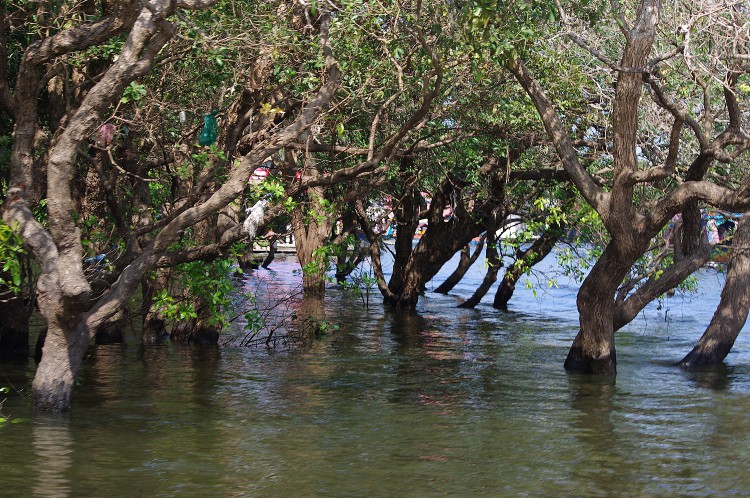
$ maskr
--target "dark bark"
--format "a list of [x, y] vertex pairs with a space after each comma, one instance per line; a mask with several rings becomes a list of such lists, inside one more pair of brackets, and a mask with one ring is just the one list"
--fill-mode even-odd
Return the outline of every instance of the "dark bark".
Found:
[[163, 317], [153, 316], [149, 316], [144, 321], [142, 327], [142, 344], [159, 344], [169, 337], [169, 333], [167, 331], [165, 321]]
[[[616, 358], [613, 321], [615, 312], [615, 298], [618, 288], [634, 262], [646, 251], [649, 241], [668, 220], [666, 212], [658, 213], [661, 218], [649, 220], [635, 209], [633, 196], [639, 170], [636, 152], [639, 112], [639, 101], [643, 92], [643, 74], [639, 71], [618, 71], [612, 117], [612, 132], [614, 176], [610, 191], [603, 191], [583, 167], [566, 129], [550, 101], [526, 67], [519, 61], [510, 63], [510, 69], [531, 98], [566, 170], [584, 197], [598, 212], [612, 239], [580, 288], [577, 300], [580, 322], [580, 329], [565, 362], [565, 369], [579, 372], [611, 375], [616, 373]], [[626, 40], [619, 66], [625, 68], [645, 68], [652, 48], [660, 12], [660, 3], [656, 0], [644, 0], [639, 3], [632, 27], [622, 27]]]
[[268, 240], [268, 253], [266, 257], [263, 261], [260, 266], [263, 268], [267, 269], [274, 260], [275, 259], [275, 255], [277, 251], [277, 245], [278, 237], [275, 236]]
[[706, 243], [697, 247], [696, 252], [688, 257], [684, 256], [665, 269], [662, 273], [653, 275], [636, 290], [626, 297], [620, 298], [623, 291], [622, 287], [618, 292], [614, 321], [614, 329], [618, 330], [630, 322], [651, 302], [660, 296], [673, 290], [689, 276], [702, 267], [711, 259], [711, 246]]
[[109, 321], [100, 326], [96, 332], [95, 337], [95, 342], [97, 345], [120, 344], [125, 342], [125, 319], [122, 317], [123, 313], [119, 312], [120, 317]]
[[500, 256], [496, 232], [496, 227], [495, 223], [490, 223], [487, 230], [487, 244], [486, 257], [488, 268], [482, 282], [471, 297], [459, 305], [458, 308], [474, 308], [486, 294], [495, 282], [499, 271], [503, 264], [502, 260]]
[[493, 303], [493, 307], [504, 311], [508, 311], [508, 303], [512, 297], [518, 279], [523, 275], [525, 271], [544, 259], [552, 250], [557, 242], [560, 238], [562, 232], [560, 227], [556, 227], [546, 232], [536, 239], [527, 249], [523, 250], [519, 248], [516, 253], [516, 260], [506, 272], [496, 293]]
[[750, 239], [750, 215], [745, 214], [738, 224], [732, 247], [732, 253], [720, 302], [709, 325], [696, 346], [677, 364], [687, 367], [693, 367], [721, 363], [730, 351], [735, 341], [746, 321], [750, 307]]
[[613, 321], [615, 311], [614, 294], [637, 256], [622, 252], [615, 243], [610, 243], [581, 286], [577, 298], [577, 305], [579, 313], [580, 329], [572, 345], [564, 364], [565, 370], [582, 373], [612, 375], [616, 374], [616, 356]]
[[[353, 202], [349, 202], [346, 208], [342, 213], [341, 220], [342, 224], [341, 233], [337, 234], [332, 243], [335, 248], [336, 268], [334, 277], [336, 282], [341, 283], [351, 274], [364, 259], [367, 253], [367, 249], [360, 239], [357, 233], [357, 225], [355, 217], [355, 207]], [[350, 241], [353, 246], [350, 250], [349, 246]]]
[[29, 340], [29, 324], [30, 306], [20, 296], [5, 300], [0, 300], [0, 316], [3, 317], [0, 324], [0, 360], [19, 359], [28, 358], [30, 353]]
[[[489, 184], [490, 197], [480, 204], [476, 204], [470, 213], [467, 207], [468, 201], [463, 200], [463, 191], [466, 186], [462, 180], [453, 175], [448, 175], [433, 193], [432, 200], [426, 214], [428, 224], [417, 244], [413, 246], [414, 230], [421, 215], [419, 208], [422, 200], [417, 192], [411, 192], [400, 200], [401, 208], [394, 211], [398, 224], [394, 269], [388, 284], [388, 292], [383, 294], [387, 304], [400, 308], [414, 308], [427, 282], [459, 251], [493, 224], [506, 217], [502, 207], [505, 191], [505, 177], [500, 178], [496, 172], [497, 164], [507, 164], [520, 154], [521, 149], [512, 149], [511, 157], [500, 161], [495, 158], [482, 167], [481, 173]], [[452, 212], [447, 220], [443, 214], [448, 207]], [[401, 227], [412, 227], [411, 233]]]
[[200, 310], [198, 312], [199, 317], [177, 322], [173, 327], [170, 336], [171, 340], [175, 342], [208, 346], [213, 346], [218, 344], [220, 334], [217, 327], [207, 323], [206, 311]]
[[154, 298], [159, 290], [167, 289], [169, 270], [161, 269], [156, 271], [154, 275], [144, 279], [141, 289], [142, 300], [141, 311], [143, 318], [141, 343], [146, 344], [156, 344], [162, 342], [168, 335], [166, 328], [166, 319], [159, 310], [155, 309]]
[[485, 245], [486, 235], [482, 235], [479, 240], [473, 252], [471, 250], [471, 243], [466, 245], [461, 251], [458, 265], [456, 269], [443, 283], [434, 290], [434, 292], [439, 293], [446, 294], [452, 290], [461, 280], [465, 275], [468, 270], [476, 261], [483, 250]]

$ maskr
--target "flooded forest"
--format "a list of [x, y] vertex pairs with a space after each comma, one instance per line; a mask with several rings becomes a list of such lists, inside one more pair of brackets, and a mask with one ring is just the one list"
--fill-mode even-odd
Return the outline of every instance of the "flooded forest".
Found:
[[186, 495], [191, 496], [543, 496], [693, 496], [749, 494], [750, 343], [743, 331], [750, 306], [750, 133], [750, 13], [745, 2], [630, 0], [430, 1], [256, 0], [18, 1], [0, 3], [0, 490], [18, 496]]

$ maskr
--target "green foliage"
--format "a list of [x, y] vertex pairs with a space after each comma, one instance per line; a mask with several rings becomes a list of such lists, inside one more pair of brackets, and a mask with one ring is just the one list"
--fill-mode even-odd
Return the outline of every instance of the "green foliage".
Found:
[[0, 219], [0, 264], [2, 264], [2, 273], [0, 273], [0, 286], [5, 287], [15, 294], [20, 293], [23, 274], [22, 256], [26, 254], [22, 240], [17, 230], [17, 226], [10, 226]]
[[180, 294], [188, 297], [179, 298], [166, 290], [160, 290], [154, 298], [154, 307], [170, 320], [181, 321], [198, 318], [198, 313], [195, 307], [195, 301], [199, 302], [207, 308], [207, 324], [223, 328], [228, 324], [232, 316], [232, 296], [237, 292], [231, 277], [237, 271], [232, 261], [228, 259], [218, 259], [211, 262], [197, 261], [180, 265], [174, 269], [172, 285], [186, 292]]
[[340, 283], [345, 290], [356, 297], [362, 300], [362, 304], [369, 310], [370, 295], [377, 284], [377, 280], [374, 275], [372, 268], [365, 269], [361, 268], [357, 268], [348, 276], [349, 280]]
[[302, 320], [302, 330], [307, 333], [312, 335], [317, 339], [322, 339], [335, 331], [339, 330], [339, 326], [321, 318], [309, 316]]
[[147, 94], [147, 90], [145, 86], [141, 84], [135, 82], [131, 82], [129, 86], [125, 90], [120, 100], [121, 103], [138, 102]]

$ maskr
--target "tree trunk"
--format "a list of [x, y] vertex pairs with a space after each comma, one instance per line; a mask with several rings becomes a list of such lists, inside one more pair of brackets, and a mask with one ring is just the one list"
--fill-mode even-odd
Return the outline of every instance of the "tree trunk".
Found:
[[508, 304], [514, 292], [517, 281], [525, 271], [544, 259], [552, 250], [560, 237], [562, 227], [556, 227], [551, 229], [540, 236], [530, 247], [523, 251], [518, 250], [516, 256], [516, 260], [512, 266], [507, 270], [494, 298], [493, 307], [504, 311], [508, 310]]
[[141, 313], [143, 317], [141, 342], [144, 344], [156, 344], [161, 343], [168, 334], [166, 330], [166, 319], [163, 314], [156, 309], [154, 305], [154, 297], [160, 289], [167, 289], [168, 281], [168, 269], [160, 269], [154, 272], [154, 276], [150, 276], [144, 279], [141, 285], [142, 304], [141, 305]]
[[495, 282], [500, 268], [504, 265], [499, 255], [498, 246], [495, 232], [496, 228], [494, 222], [488, 227], [486, 259], [487, 257], [488, 270], [482, 282], [471, 297], [457, 307], [462, 308], [474, 308], [486, 294]]
[[615, 292], [635, 259], [618, 248], [616, 242], [612, 240], [604, 252], [582, 284], [577, 297], [577, 305], [579, 313], [580, 329], [572, 345], [564, 364], [566, 370], [582, 373], [616, 375], [616, 357], [613, 320], [615, 311]]
[[292, 223], [298, 259], [302, 268], [303, 278], [303, 293], [309, 297], [319, 297], [324, 295], [326, 273], [328, 261], [318, 250], [323, 247], [331, 232], [333, 221], [328, 213], [324, 211], [322, 204], [324, 192], [320, 186], [309, 189], [308, 196], [310, 200], [309, 212], [306, 216], [299, 207], [292, 211]]
[[486, 235], [484, 235], [479, 240], [473, 254], [469, 243], [461, 250], [459, 263], [456, 269], [443, 283], [434, 290], [434, 292], [439, 293], [446, 294], [452, 290], [461, 280], [465, 275], [468, 270], [476, 261], [484, 248], [484, 244], [486, 239]]
[[174, 324], [170, 336], [171, 340], [177, 342], [211, 346], [218, 344], [220, 333], [219, 329], [214, 325], [209, 325], [209, 311], [203, 306], [196, 304], [196, 312], [199, 317], [180, 321]]
[[260, 266], [263, 268], [267, 269], [273, 261], [274, 261], [278, 246], [278, 236], [272, 236], [268, 241], [268, 253], [266, 257], [263, 261]]
[[32, 384], [32, 403], [36, 409], [46, 411], [61, 412], [69, 409], [78, 371], [89, 342], [88, 334], [83, 325], [79, 325], [73, 328], [67, 328], [62, 320], [52, 319], [47, 322], [47, 334], [44, 342], [43, 353]]
[[678, 363], [682, 366], [691, 367], [721, 363], [732, 348], [737, 337], [746, 321], [750, 307], [750, 234], [750, 215], [745, 214], [739, 222], [733, 241], [732, 254], [719, 304], [709, 325], [696, 346]]
[[124, 310], [120, 310], [114, 318], [107, 322], [97, 329], [95, 337], [95, 342], [97, 345], [116, 344], [120, 344], [125, 342], [124, 332], [125, 328]]

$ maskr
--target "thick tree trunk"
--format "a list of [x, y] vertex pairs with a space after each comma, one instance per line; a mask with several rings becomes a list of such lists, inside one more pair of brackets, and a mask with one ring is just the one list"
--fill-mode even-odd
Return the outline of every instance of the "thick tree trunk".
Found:
[[32, 386], [32, 403], [36, 409], [46, 411], [61, 412], [69, 409], [78, 371], [89, 342], [88, 333], [82, 325], [67, 329], [62, 321], [54, 319], [48, 321], [42, 357], [37, 369]]
[[459, 263], [456, 269], [443, 283], [434, 290], [434, 292], [439, 293], [446, 294], [452, 290], [461, 280], [469, 269], [476, 261], [484, 248], [484, 246], [486, 235], [480, 238], [473, 253], [471, 251], [471, 244], [467, 244], [461, 251], [460, 256]]
[[303, 272], [303, 293], [309, 297], [319, 297], [324, 295], [327, 261], [317, 250], [323, 247], [331, 232], [333, 222], [321, 207], [320, 202], [323, 198], [323, 191], [321, 187], [310, 188], [309, 195], [311, 202], [309, 218], [298, 208], [292, 212], [292, 224], [297, 254]]
[[[396, 241], [396, 254], [393, 271], [388, 286], [389, 291], [385, 297], [386, 302], [400, 308], [412, 308], [416, 306], [420, 294], [424, 292], [425, 284], [433, 278], [442, 267], [449, 260], [475, 237], [485, 231], [487, 219], [500, 217], [497, 213], [486, 213], [485, 223], [477, 222], [461, 203], [459, 181], [449, 177], [444, 180], [434, 194], [427, 214], [428, 226], [416, 246], [413, 246], [413, 233], [402, 229], [402, 214], [407, 213], [404, 226], [416, 228], [421, 198], [412, 196], [411, 208], [405, 204], [409, 199], [403, 200], [401, 210], [397, 211], [396, 218], [399, 222]], [[449, 206], [454, 213], [447, 221], [442, 214]]]
[[630, 253], [626, 253], [618, 249], [613, 240], [606, 248], [604, 252], [582, 284], [577, 297], [580, 325], [580, 330], [573, 343], [564, 364], [566, 370], [582, 373], [616, 375], [616, 357], [613, 320], [615, 311], [615, 292], [635, 259]]
[[682, 366], [691, 367], [721, 363], [732, 348], [737, 337], [746, 321], [750, 307], [750, 253], [750, 215], [745, 214], [739, 223], [733, 241], [732, 253], [720, 302], [710, 323], [697, 345], [678, 363]]
[[199, 319], [194, 318], [177, 322], [173, 327], [170, 336], [171, 340], [177, 342], [211, 346], [217, 345], [220, 334], [218, 329], [214, 326], [206, 324], [205, 314], [199, 311]]

